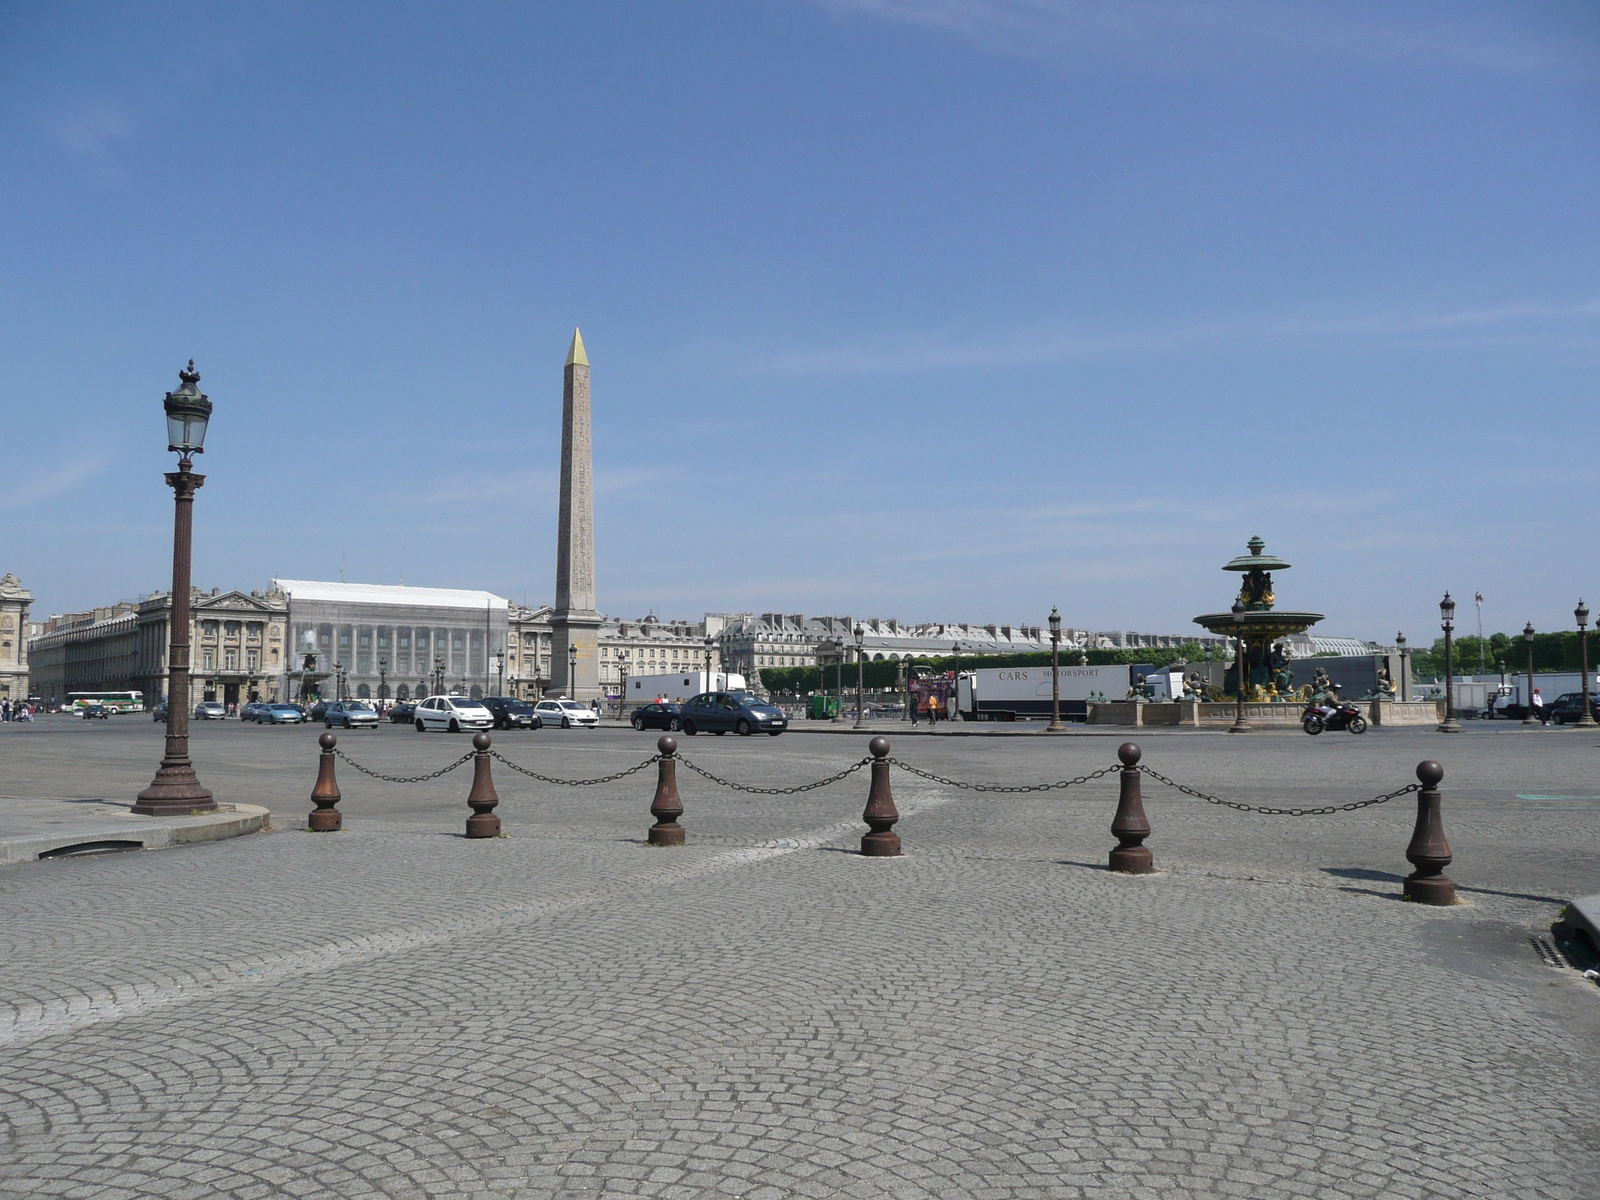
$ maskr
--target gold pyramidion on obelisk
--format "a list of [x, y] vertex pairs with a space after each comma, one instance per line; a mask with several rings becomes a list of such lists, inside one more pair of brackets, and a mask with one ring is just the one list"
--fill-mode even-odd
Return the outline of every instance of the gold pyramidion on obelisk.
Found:
[[555, 611], [552, 615], [552, 693], [580, 700], [591, 700], [601, 696], [597, 644], [600, 616], [596, 608], [593, 527], [593, 476], [589, 364], [580, 332], [575, 328], [564, 370], [561, 465]]

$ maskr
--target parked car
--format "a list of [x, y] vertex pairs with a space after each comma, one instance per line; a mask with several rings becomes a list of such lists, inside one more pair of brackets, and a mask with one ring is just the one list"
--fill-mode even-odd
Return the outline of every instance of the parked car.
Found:
[[82, 706], [80, 710], [82, 718], [86, 720], [97, 719], [109, 719], [112, 710], [104, 705], [97, 703], [90, 703]]
[[[1553, 703], [1545, 708], [1545, 718], [1559, 725], [1576, 722], [1581, 719], [1583, 708], [1583, 692], [1573, 692], [1559, 695]], [[1591, 694], [1590, 703], [1592, 716], [1600, 720], [1600, 700]]]
[[332, 702], [324, 700], [320, 700], [309, 708], [306, 713], [306, 721], [319, 721], [324, 719], [328, 708]]
[[760, 731], [776, 737], [787, 728], [788, 722], [782, 711], [751, 693], [742, 692], [697, 694], [682, 706], [680, 717], [683, 732], [692, 736], [703, 730], [719, 735], [732, 731], [744, 736]]
[[411, 723], [416, 706], [415, 702], [407, 701], [395, 703], [389, 710], [387, 714], [391, 722], [397, 724], [407, 724]]
[[304, 722], [305, 714], [297, 705], [284, 703], [271, 703], [258, 706], [255, 718], [257, 724], [296, 724]]
[[219, 702], [209, 701], [197, 704], [192, 717], [198, 720], [226, 719], [227, 711], [224, 705]]
[[153, 721], [157, 723], [165, 722], [167, 718], [168, 706], [166, 702], [161, 702], [153, 707], [152, 712]]
[[676, 732], [681, 728], [681, 706], [674, 703], [659, 702], [646, 705], [634, 710], [631, 716], [631, 725], [635, 730], [658, 729]]
[[240, 706], [237, 713], [238, 717], [241, 721], [252, 721], [256, 720], [258, 710], [263, 707], [263, 703], [258, 701], [251, 701]]
[[368, 703], [358, 700], [337, 701], [327, 706], [324, 715], [325, 726], [329, 729], [340, 727], [348, 729], [363, 728], [375, 729], [379, 722], [378, 714]]
[[598, 714], [589, 706], [570, 699], [542, 700], [534, 707], [543, 725], [556, 725], [563, 729], [581, 726], [593, 728], [598, 727], [599, 721]]
[[515, 697], [487, 697], [482, 702], [495, 718], [495, 726], [496, 730], [522, 729], [542, 729], [543, 722], [532, 703]]
[[435, 696], [422, 701], [413, 713], [413, 723], [418, 732], [441, 728], [451, 732], [459, 732], [465, 729], [486, 730], [494, 725], [494, 715], [479, 701], [460, 696]]

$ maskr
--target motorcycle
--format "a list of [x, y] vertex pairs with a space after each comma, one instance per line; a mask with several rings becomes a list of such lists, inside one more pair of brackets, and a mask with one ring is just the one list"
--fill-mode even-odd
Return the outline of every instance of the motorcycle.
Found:
[[1303, 716], [1303, 727], [1306, 734], [1316, 736], [1325, 730], [1346, 729], [1354, 735], [1366, 732], [1367, 722], [1355, 705], [1345, 702], [1335, 705], [1327, 705], [1308, 709]]

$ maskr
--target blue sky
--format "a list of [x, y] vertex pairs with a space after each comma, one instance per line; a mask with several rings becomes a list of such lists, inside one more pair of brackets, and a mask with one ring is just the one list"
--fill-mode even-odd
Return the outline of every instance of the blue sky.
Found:
[[1221, 566], [1255, 532], [1297, 566], [1279, 581], [1280, 604], [1326, 612], [1328, 633], [1430, 639], [1441, 592], [1484, 593], [1488, 629], [1566, 626], [1579, 593], [1600, 604], [1594, 537], [1600, 308], [1600, 8], [1590, 3], [1403, 4], [1020, 0], [754, 0], [686, 5], [313, 4], [10, 4], [0, 8], [0, 386], [5, 387], [0, 568], [23, 576], [46, 614], [166, 587], [171, 534], [160, 398], [192, 356], [216, 405], [197, 516], [195, 582], [249, 588], [281, 575], [486, 588], [532, 603], [552, 598], [561, 369], [573, 325], [581, 325], [593, 365], [600, 606], [616, 614], [772, 610], [1039, 623], [1056, 603], [1070, 625], [1174, 632], [1232, 600]]

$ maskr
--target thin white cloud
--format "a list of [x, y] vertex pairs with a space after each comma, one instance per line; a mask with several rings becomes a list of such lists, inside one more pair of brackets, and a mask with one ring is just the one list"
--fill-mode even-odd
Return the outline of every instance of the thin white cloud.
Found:
[[1449, 19], [1392, 9], [1380, 19], [1356, 12], [1353, 6], [1270, 0], [811, 0], [838, 15], [861, 15], [938, 30], [961, 37], [989, 51], [1063, 62], [1104, 60], [1136, 54], [1143, 60], [1182, 66], [1241, 59], [1295, 62], [1324, 57], [1447, 64], [1505, 71], [1527, 71], [1569, 56], [1566, 50], [1521, 31], [1477, 21], [1463, 8], [1444, 9]]
[[81, 453], [68, 462], [45, 469], [39, 468], [22, 477], [16, 491], [22, 507], [27, 507], [51, 500], [70, 493], [103, 472], [111, 460], [109, 454], [102, 450], [92, 450]]
[[1177, 324], [1145, 330], [1091, 330], [1071, 325], [1038, 325], [966, 340], [939, 330], [869, 345], [860, 343], [748, 356], [751, 370], [783, 374], [876, 372], [901, 373], [1005, 363], [1021, 365], [1227, 349], [1247, 343], [1309, 348], [1333, 342], [1403, 345], [1546, 344], [1600, 348], [1600, 299], [1571, 304], [1523, 303], [1434, 312], [1386, 311], [1354, 316], [1296, 314]]
[[37, 119], [48, 134], [62, 145], [80, 154], [101, 160], [107, 157], [113, 144], [133, 132], [135, 123], [132, 113], [116, 101], [86, 98], [42, 115]]

